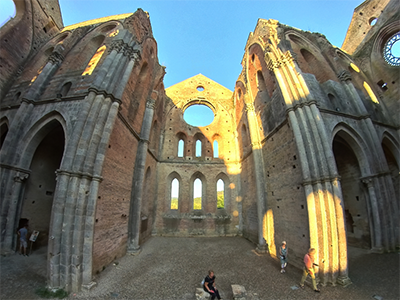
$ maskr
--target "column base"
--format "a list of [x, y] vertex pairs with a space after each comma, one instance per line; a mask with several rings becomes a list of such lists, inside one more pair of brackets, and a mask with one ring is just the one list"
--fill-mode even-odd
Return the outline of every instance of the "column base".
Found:
[[82, 284], [82, 289], [90, 291], [88, 290], [91, 290], [95, 285], [96, 287], [97, 283], [93, 281], [92, 281], [87, 284]]
[[136, 247], [128, 248], [127, 253], [131, 255], [136, 255], [140, 254], [141, 250], [141, 247], [140, 246]]
[[380, 254], [384, 253], [384, 251], [382, 247], [374, 247], [369, 251], [372, 253], [376, 253]]
[[268, 246], [265, 244], [262, 245], [258, 244], [255, 250], [256, 252], [260, 254], [264, 254], [268, 253]]
[[352, 283], [349, 277], [347, 276], [339, 276], [337, 279], [337, 283], [342, 286], [345, 287], [352, 284]]

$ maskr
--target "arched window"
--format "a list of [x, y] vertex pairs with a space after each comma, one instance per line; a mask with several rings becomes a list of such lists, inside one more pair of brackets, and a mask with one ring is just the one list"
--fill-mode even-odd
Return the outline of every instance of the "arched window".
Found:
[[197, 178], [194, 182], [193, 199], [193, 209], [196, 210], [201, 210], [202, 208], [202, 183], [201, 179]]
[[179, 180], [176, 178], [172, 180], [171, 187], [171, 199], [170, 208], [174, 210], [176, 210], [178, 209], [179, 197]]
[[70, 82], [68, 82], [64, 84], [62, 88], [60, 93], [62, 97], [65, 97], [68, 93], [72, 85], [72, 83]]
[[218, 142], [216, 139], [213, 143], [213, 156], [214, 158], [218, 158], [219, 156]]
[[94, 70], [95, 69], [103, 54], [106, 49], [106, 46], [104, 45], [98, 49], [92, 58], [89, 62], [86, 68], [82, 74], [82, 76], [89, 75], [91, 75]]
[[221, 209], [225, 208], [225, 192], [224, 181], [221, 179], [220, 178], [217, 182], [217, 209]]
[[181, 138], [178, 143], [178, 157], [183, 157], [184, 155], [184, 142]]
[[201, 140], [197, 140], [196, 143], [196, 157], [201, 157], [202, 155], [202, 144]]

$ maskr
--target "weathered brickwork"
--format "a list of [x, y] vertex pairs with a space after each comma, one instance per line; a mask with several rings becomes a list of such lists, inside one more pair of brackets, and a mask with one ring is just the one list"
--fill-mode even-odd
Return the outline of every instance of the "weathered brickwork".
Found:
[[[395, 251], [399, 248], [399, 164], [399, 66], [386, 60], [382, 53], [389, 40], [399, 32], [399, 1], [366, 1], [357, 8], [342, 49], [332, 46], [323, 35], [303, 31], [272, 20], [258, 20], [245, 45], [241, 71], [232, 91], [199, 74], [168, 88], [164, 87], [163, 80], [166, 70], [158, 62], [157, 44], [152, 34], [149, 14], [140, 9], [133, 13], [103, 18], [63, 27], [58, 1], [27, 0], [17, 2], [17, 16], [0, 28], [0, 61], [1, 233], [2, 254], [12, 253], [17, 247], [16, 229], [28, 218], [30, 229], [41, 231], [35, 247], [47, 246], [48, 286], [73, 291], [94, 286], [95, 275], [123, 255], [140, 253], [141, 247], [152, 235], [188, 237], [193, 236], [242, 236], [254, 243], [257, 252], [277, 258], [281, 242], [285, 240], [290, 250], [290, 263], [301, 268], [303, 254], [311, 247], [317, 249], [318, 275], [321, 284], [350, 284], [347, 245], [370, 249], [374, 252]], [[196, 127], [184, 121], [184, 113], [191, 105], [205, 105], [213, 111], [214, 119], [208, 126]], [[201, 201], [199, 195], [194, 183], [201, 180]], [[376, 24], [364, 24], [379, 16]], [[223, 192], [216, 184], [223, 181]], [[195, 148], [200, 141], [201, 152]]]

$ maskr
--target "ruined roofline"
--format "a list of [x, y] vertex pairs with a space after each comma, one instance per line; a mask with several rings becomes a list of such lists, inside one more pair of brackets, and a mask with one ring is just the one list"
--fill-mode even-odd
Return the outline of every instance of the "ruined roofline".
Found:
[[234, 92], [232, 91], [226, 87], [213, 80], [206, 76], [200, 73], [198, 74], [193, 76], [179, 82], [165, 89], [166, 91], [172, 89], [172, 88], [185, 82], [192, 79], [201, 77], [202, 79], [211, 81], [216, 84], [222, 87], [232, 93]]
[[91, 25], [94, 25], [110, 21], [111, 20], [123, 20], [133, 15], [135, 13], [129, 13], [125, 14], [122, 14], [105, 17], [95, 19], [78, 23], [64, 27], [61, 31], [62, 32], [77, 29], [75, 28], [83, 27]]

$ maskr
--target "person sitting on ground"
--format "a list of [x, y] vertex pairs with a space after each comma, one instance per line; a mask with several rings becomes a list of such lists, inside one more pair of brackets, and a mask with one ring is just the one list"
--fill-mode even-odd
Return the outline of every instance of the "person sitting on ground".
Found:
[[286, 245], [286, 241], [284, 241], [283, 240], [282, 245], [279, 250], [280, 258], [281, 269], [281, 273], [283, 273], [285, 272], [285, 268], [287, 264], [288, 249]]
[[208, 292], [211, 296], [211, 300], [214, 300], [217, 296], [217, 299], [221, 299], [221, 298], [215, 284], [215, 278], [216, 278], [213, 271], [211, 270], [209, 270], [208, 275], [205, 277], [203, 287], [204, 291]]
[[320, 291], [317, 287], [316, 283], [314, 266], [318, 266], [318, 265], [314, 263], [315, 255], [316, 250], [314, 248], [310, 248], [307, 254], [305, 255], [304, 260], [305, 267], [304, 268], [303, 275], [300, 282], [300, 286], [303, 290], [304, 286], [304, 283], [308, 275], [310, 275], [312, 282], [313, 288], [315, 292], [320, 292]]
[[[18, 234], [20, 239], [20, 249], [19, 253], [22, 255], [27, 256], [26, 250], [27, 248], [27, 239], [28, 229], [27, 231], [28, 226], [26, 223], [23, 227], [18, 230]], [[23, 252], [22, 254], [22, 250], [23, 248]]]

